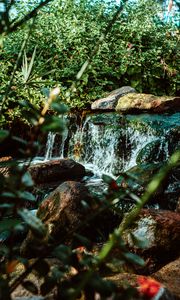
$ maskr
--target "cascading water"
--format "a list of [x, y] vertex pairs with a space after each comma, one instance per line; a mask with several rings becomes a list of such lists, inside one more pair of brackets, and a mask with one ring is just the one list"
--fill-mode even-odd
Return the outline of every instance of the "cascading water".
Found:
[[[136, 165], [137, 158], [142, 149], [146, 147], [150, 144], [156, 142], [156, 150], [153, 155], [155, 155], [154, 159], [157, 161], [161, 158], [167, 160], [169, 153], [170, 142], [167, 138], [169, 131], [173, 126], [177, 126], [178, 117], [165, 116], [161, 117], [145, 115], [123, 117], [115, 113], [91, 115], [86, 117], [84, 123], [80, 125], [76, 125], [76, 130], [65, 134], [62, 140], [60, 148], [59, 156], [63, 157], [64, 150], [63, 150], [66, 138], [69, 138], [67, 156], [76, 160], [85, 165], [86, 168], [92, 170], [98, 177], [103, 173], [109, 174], [116, 177], [120, 172], [127, 170]], [[45, 158], [48, 159], [52, 157], [53, 144], [55, 139], [53, 134], [49, 134], [46, 149], [47, 147]]]
[[95, 174], [99, 175], [103, 173], [109, 174], [113, 176], [123, 171], [128, 169], [136, 164], [136, 157], [138, 152], [148, 143], [152, 142], [157, 137], [153, 134], [153, 130], [148, 129], [146, 132], [142, 132], [129, 126], [125, 126], [120, 124], [110, 124], [94, 123], [92, 118], [90, 115], [86, 120], [86, 121], [83, 127], [75, 132], [70, 141], [69, 156], [77, 160], [85, 165], [88, 169], [92, 170]]
[[53, 150], [55, 138], [56, 134], [51, 132], [48, 133], [48, 134], [46, 146], [45, 155], [44, 160], [46, 161], [51, 159], [52, 157]]

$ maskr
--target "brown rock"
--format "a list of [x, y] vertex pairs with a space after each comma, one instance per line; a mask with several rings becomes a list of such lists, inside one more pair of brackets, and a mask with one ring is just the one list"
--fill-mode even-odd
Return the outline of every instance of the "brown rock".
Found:
[[[50, 194], [41, 204], [37, 212], [37, 215], [46, 226], [48, 231], [47, 235], [43, 241], [33, 236], [33, 235], [30, 231], [27, 237], [24, 241], [21, 248], [22, 255], [29, 257], [33, 257], [35, 253], [42, 253], [48, 249], [48, 244], [51, 239], [56, 244], [63, 243], [69, 241], [73, 234], [77, 229], [85, 218], [86, 212], [81, 204], [82, 200], [87, 201], [90, 199], [90, 196], [87, 189], [84, 184], [77, 182], [72, 181], [68, 181], [63, 183]], [[46, 244], [47, 249], [44, 249], [44, 244]], [[33, 249], [34, 244], [36, 244], [36, 248]]]
[[97, 100], [92, 103], [91, 108], [93, 110], [107, 110], [114, 111], [118, 101], [120, 97], [121, 97], [129, 93], [134, 93], [136, 92], [135, 89], [129, 86], [125, 86], [111, 92], [107, 97], [103, 98]]
[[51, 161], [36, 164], [29, 167], [29, 171], [32, 177], [32, 178], [36, 184], [46, 183], [53, 182], [57, 182], [69, 180], [77, 180], [82, 178], [85, 174], [85, 167], [71, 159], [60, 159], [58, 160], [49, 160]]
[[180, 298], [180, 256], [179, 258], [172, 262], [166, 265], [157, 272], [152, 275], [152, 276], [164, 285], [165, 285], [168, 290], [170, 291], [176, 296]]
[[180, 110], [180, 99], [179, 97], [163, 96], [155, 96], [155, 95], [139, 93], [139, 94], [135, 93], [131, 93], [120, 98], [116, 107], [116, 111], [121, 112], [129, 112], [146, 111], [156, 113], [160, 113], [168, 111], [176, 111], [176, 112]]
[[[172, 211], [164, 210], [143, 209], [141, 213], [138, 218], [130, 228], [124, 232], [124, 238], [130, 248], [135, 252], [149, 259], [152, 258], [156, 260], [160, 266], [175, 258], [179, 254], [180, 244], [180, 214]], [[134, 244], [131, 237], [131, 232], [139, 239], [143, 240], [147, 240], [147, 245], [145, 249], [141, 250], [138, 246]]]

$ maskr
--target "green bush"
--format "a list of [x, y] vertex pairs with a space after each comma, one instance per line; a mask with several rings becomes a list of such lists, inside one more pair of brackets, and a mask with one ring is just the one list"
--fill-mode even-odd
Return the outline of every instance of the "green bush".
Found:
[[[71, 86], [79, 69], [92, 52], [101, 34], [105, 29], [115, 10], [116, 2], [109, 2], [83, 0], [79, 2], [73, 1], [60, 1], [52, 2], [38, 13], [26, 46], [18, 63], [13, 82], [9, 95], [12, 107], [17, 106], [17, 102], [22, 99], [26, 99], [39, 106], [43, 103], [44, 99], [42, 91], [43, 87], [52, 87], [58, 84], [61, 88], [61, 97], [71, 108], [86, 108], [93, 101], [107, 92], [124, 85], [130, 85], [134, 87], [140, 92], [153, 93], [158, 95], [167, 94], [175, 94], [177, 89], [178, 71], [178, 33], [176, 28], [169, 24], [163, 24], [158, 15], [160, 8], [156, 1], [140, 0], [134, 5], [127, 5], [103, 43], [88, 69], [76, 86], [76, 90], [69, 100], [66, 93], [67, 89]], [[4, 47], [0, 55], [2, 64], [1, 71], [1, 94], [5, 92], [7, 82], [11, 74], [23, 42], [28, 33], [29, 29], [27, 25], [5, 38]], [[27, 55], [27, 62], [30, 63], [36, 48], [36, 52], [33, 62], [33, 67], [29, 79], [25, 81], [23, 75], [23, 56]]]

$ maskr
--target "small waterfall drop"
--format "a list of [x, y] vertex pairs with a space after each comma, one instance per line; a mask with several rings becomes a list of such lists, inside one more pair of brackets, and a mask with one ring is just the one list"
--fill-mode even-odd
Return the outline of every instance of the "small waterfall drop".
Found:
[[52, 157], [53, 150], [55, 138], [56, 134], [51, 132], [49, 132], [47, 138], [46, 146], [45, 149], [46, 149], [45, 151], [45, 155], [44, 160], [46, 161], [51, 159]]
[[145, 133], [131, 127], [127, 126], [116, 125], [94, 124], [90, 117], [86, 119], [83, 127], [75, 132], [70, 141], [69, 152], [69, 157], [73, 158], [86, 166], [86, 168], [91, 170], [99, 176], [103, 173], [108, 174], [115, 176], [119, 173], [128, 169], [132, 167], [136, 164], [136, 158], [139, 151], [147, 144], [151, 142], [156, 139], [156, 137], [153, 132], [153, 130], [148, 129]]
[[[152, 116], [148, 115], [128, 116], [124, 117], [115, 113], [108, 113], [104, 114], [100, 114], [88, 115], [82, 124], [78, 125], [73, 123], [73, 130], [66, 131], [62, 137], [62, 138], [59, 150], [59, 157], [64, 158], [64, 150], [65, 142], [67, 147], [66, 156], [75, 160], [83, 164], [88, 169], [92, 171], [97, 177], [101, 177], [102, 173], [110, 175], [114, 177], [118, 176], [118, 174], [131, 168], [137, 164], [137, 158], [142, 149], [148, 150], [150, 145], [154, 143], [154, 157], [155, 161], [163, 160], [167, 160], [169, 156], [169, 150], [171, 147], [168, 135], [171, 129], [178, 126], [179, 115], [177, 116]], [[55, 139], [55, 135], [49, 132], [46, 147], [45, 161], [53, 157], [53, 150]]]

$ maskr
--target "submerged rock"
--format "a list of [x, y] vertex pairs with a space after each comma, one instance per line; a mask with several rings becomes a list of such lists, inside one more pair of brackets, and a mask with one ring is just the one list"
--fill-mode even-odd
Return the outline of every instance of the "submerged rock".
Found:
[[135, 89], [129, 86], [124, 86], [111, 92], [107, 97], [103, 98], [97, 100], [92, 103], [91, 108], [93, 110], [105, 110], [114, 111], [116, 106], [119, 99], [120, 98], [125, 95], [129, 93], [136, 93]]
[[180, 99], [179, 97], [167, 96], [156, 96], [151, 94], [147, 94], [139, 93], [140, 94], [135, 93], [131, 93], [120, 98], [116, 107], [116, 111], [121, 112], [136, 112], [141, 111], [139, 112], [146, 111], [156, 113], [160, 113], [169, 111], [173, 111], [175, 112], [180, 111]]
[[52, 182], [60, 182], [68, 180], [78, 180], [82, 178], [85, 174], [85, 167], [71, 159], [59, 159], [57, 160], [52, 160], [45, 162], [35, 164], [29, 167], [29, 171], [35, 184], [47, 183]]

